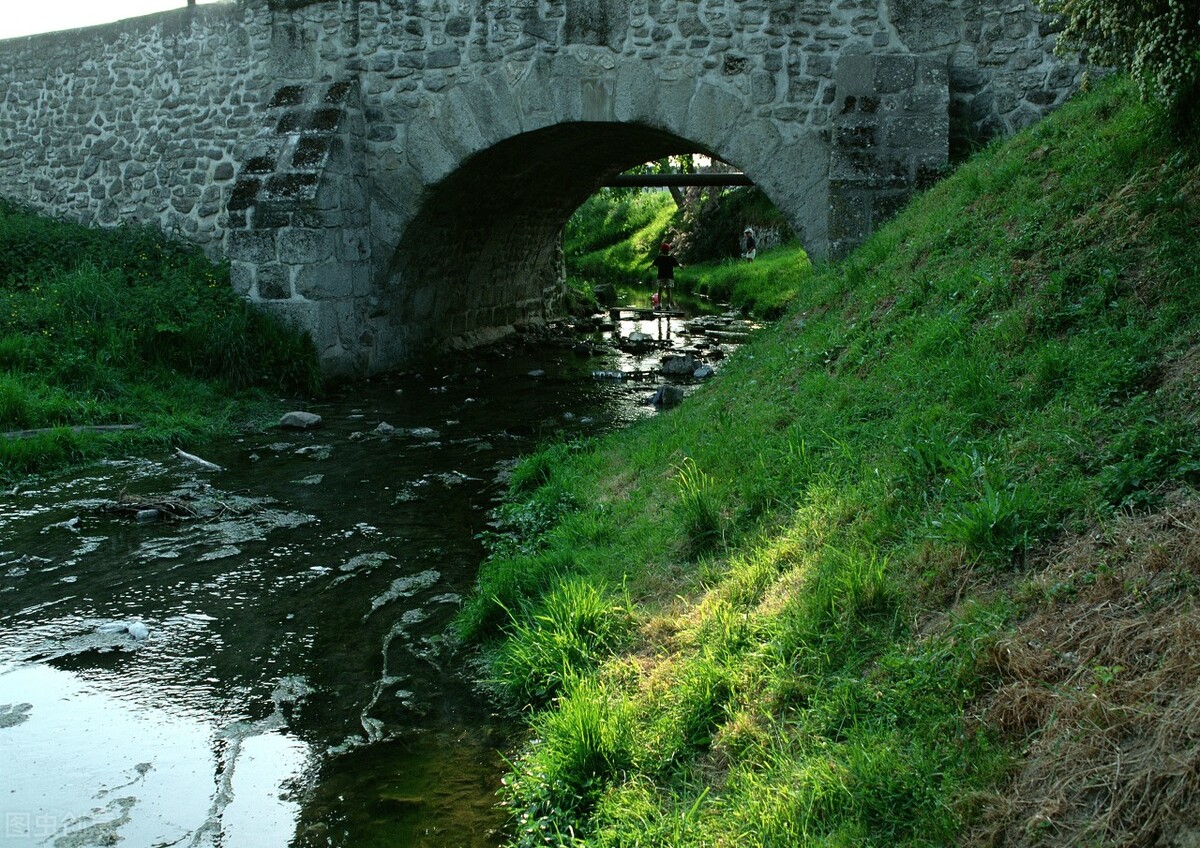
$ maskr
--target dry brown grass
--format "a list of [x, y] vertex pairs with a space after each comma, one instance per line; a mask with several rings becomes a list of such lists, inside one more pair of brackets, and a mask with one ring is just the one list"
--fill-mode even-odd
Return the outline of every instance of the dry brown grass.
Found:
[[987, 803], [984, 821], [971, 838], [974, 844], [1000, 846], [1189, 846], [1200, 838], [1200, 498], [1176, 496], [1159, 514], [1123, 517], [1107, 532], [1073, 540], [1058, 549], [1030, 589], [1039, 600], [1013, 633], [990, 651], [998, 684], [979, 705], [978, 718], [1023, 748], [1024, 757], [1010, 785]]

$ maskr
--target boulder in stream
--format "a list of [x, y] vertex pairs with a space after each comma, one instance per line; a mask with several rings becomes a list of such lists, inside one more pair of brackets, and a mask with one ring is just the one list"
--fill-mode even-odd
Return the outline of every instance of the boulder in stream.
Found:
[[284, 428], [301, 430], [308, 429], [318, 426], [322, 420], [321, 416], [314, 413], [299, 411], [294, 411], [285, 414], [280, 418], [279, 426]]
[[651, 399], [651, 403], [655, 406], [663, 408], [672, 407], [678, 405], [684, 399], [684, 393], [683, 389], [677, 386], [669, 384], [661, 385]]
[[677, 376], [691, 376], [696, 369], [696, 365], [692, 353], [687, 353], [683, 355], [667, 355], [663, 357], [661, 365], [661, 370], [664, 375]]

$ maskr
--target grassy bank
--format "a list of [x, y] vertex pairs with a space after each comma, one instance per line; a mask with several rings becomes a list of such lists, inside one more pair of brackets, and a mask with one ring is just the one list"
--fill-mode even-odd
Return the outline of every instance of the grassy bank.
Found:
[[[677, 227], [698, 227], [700, 236], [688, 232], [690, 238], [716, 237], [715, 232], [733, 244], [746, 210], [734, 202], [725, 204], [734, 211], [706, 217], [697, 213], [683, 221], [669, 193], [624, 190], [620, 192], [601, 192], [589, 199], [569, 221], [563, 237], [569, 283], [578, 289], [588, 289], [594, 284], [639, 285], [652, 286], [656, 273], [651, 263], [663, 241], [674, 241]], [[732, 258], [691, 264], [677, 274], [679, 291], [701, 295], [762, 318], [776, 318], [784, 312], [811, 266], [806, 253], [795, 243], [763, 253], [755, 264]], [[754, 209], [756, 217], [765, 219], [779, 214], [772, 209]]]
[[[238, 423], [266, 412], [266, 391], [305, 394], [318, 388], [318, 372], [310, 341], [253, 310], [230, 289], [228, 270], [211, 264], [196, 248], [173, 242], [148, 229], [96, 230], [42, 218], [10, 204], [0, 204], [0, 434], [0, 475], [10, 477], [116, 451], [154, 444], [162, 445], [228, 431]], [[113, 425], [139, 425], [137, 429], [115, 430]]]
[[777, 319], [787, 312], [813, 268], [806, 252], [797, 244], [789, 244], [760, 254], [753, 263], [734, 259], [689, 266], [687, 272], [681, 275], [680, 290], [705, 296], [717, 302], [726, 303], [747, 314], [766, 319]]
[[589, 284], [650, 285], [655, 277], [651, 260], [657, 253], [660, 243], [667, 237], [676, 208], [669, 193], [625, 190], [618, 192], [603, 190], [584, 203], [569, 220], [564, 232], [564, 252], [568, 277], [584, 281]]
[[484, 647], [496, 696], [525, 712], [532, 732], [505, 785], [516, 845], [690, 846], [1133, 844], [1153, 833], [1167, 845], [1195, 821], [1200, 664], [1193, 651], [1200, 580], [1195, 485], [1200, 477], [1200, 248], [1200, 156], [1173, 145], [1156, 114], [1119, 81], [1078, 100], [1026, 133], [979, 155], [914, 204], [846, 262], [810, 275], [803, 263], [755, 263], [753, 272], [774, 275], [788, 313], [681, 408], [601, 441], [551, 446], [519, 466], [504, 514], [514, 534], [499, 540], [457, 625]]

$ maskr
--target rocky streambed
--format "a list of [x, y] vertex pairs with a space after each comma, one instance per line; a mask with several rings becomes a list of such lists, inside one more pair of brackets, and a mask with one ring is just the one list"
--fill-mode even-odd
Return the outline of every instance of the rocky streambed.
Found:
[[0, 844], [252, 846], [488, 846], [498, 844], [504, 819], [493, 803], [512, 726], [475, 693], [464, 657], [447, 639], [447, 628], [484, 555], [478, 541], [513, 460], [547, 437], [577, 437], [611, 430], [675, 402], [710, 375], [753, 327], [731, 315], [690, 319], [600, 315], [346, 390], [344, 395], [303, 409], [321, 421], [245, 434], [234, 442], [104, 462], [69, 476], [25, 481], [3, 493], [0, 518]]

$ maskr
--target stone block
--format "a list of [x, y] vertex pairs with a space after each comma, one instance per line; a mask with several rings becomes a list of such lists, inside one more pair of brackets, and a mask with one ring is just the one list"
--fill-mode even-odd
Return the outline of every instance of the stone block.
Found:
[[903, 91], [910, 88], [915, 84], [916, 78], [917, 61], [915, 57], [910, 55], [884, 55], [875, 58], [874, 81], [874, 92], [881, 94], [885, 94]]
[[917, 62], [917, 73], [916, 86], [928, 86], [938, 89], [944, 89], [948, 87], [950, 78], [950, 64], [948, 56], [937, 56], [933, 57], [920, 57]]
[[878, 146], [880, 139], [879, 126], [874, 122], [843, 124], [835, 127], [835, 143], [839, 149], [852, 150], [865, 150]]
[[896, 149], [902, 148], [935, 151], [945, 151], [948, 144], [948, 116], [933, 116], [899, 117], [889, 119], [886, 126], [885, 138], [887, 146]]
[[445, 26], [445, 32], [447, 36], [454, 38], [460, 38], [469, 35], [471, 30], [471, 19], [464, 15], [456, 15], [447, 19]]
[[289, 270], [277, 263], [261, 264], [256, 268], [255, 275], [258, 299], [264, 301], [291, 299], [293, 292]]
[[614, 113], [617, 120], [624, 122], [644, 122], [652, 119], [656, 112], [658, 83], [651, 67], [643, 62], [624, 63], [617, 68], [614, 96]]
[[368, 128], [368, 141], [375, 142], [391, 142], [396, 140], [399, 134], [397, 129], [394, 125], [381, 123], [372, 123]]
[[458, 46], [449, 46], [430, 51], [426, 56], [426, 67], [432, 69], [441, 69], [458, 67], [461, 63], [461, 54]]
[[252, 218], [254, 229], [261, 231], [268, 231], [290, 226], [292, 222], [292, 212], [277, 203], [265, 202], [256, 207], [252, 212]]
[[234, 260], [239, 260], [260, 265], [267, 262], [273, 262], [276, 258], [275, 230], [239, 230], [230, 234], [229, 245], [229, 259]]
[[572, 0], [566, 4], [563, 34], [563, 40], [570, 44], [591, 45], [619, 49], [624, 36], [628, 13], [626, 3], [621, 0]]
[[295, 271], [295, 289], [297, 294], [309, 300], [326, 300], [350, 297], [354, 290], [354, 276], [345, 265], [335, 262], [329, 262], [319, 265], [303, 266]]
[[435, 124], [425, 120], [415, 120], [409, 126], [408, 131], [406, 156], [409, 163], [415, 168], [424, 184], [429, 185], [438, 183], [456, 169], [460, 161]]
[[926, 0], [889, 0], [888, 7], [892, 24], [908, 49], [914, 52], [928, 52], [949, 46], [962, 40], [962, 12], [949, 3]]
[[370, 250], [369, 233], [360, 229], [343, 229], [339, 233], [336, 258], [343, 263], [348, 263], [364, 261], [370, 257]]
[[932, 116], [948, 114], [949, 104], [948, 91], [944, 88], [940, 90], [926, 86], [915, 88], [903, 95], [901, 102], [901, 107], [907, 114], [926, 115]]
[[751, 98], [753, 103], [757, 105], [765, 105], [774, 101], [776, 96], [776, 85], [774, 75], [764, 70], [757, 70], [751, 73]]
[[829, 231], [830, 241], [834, 246], [833, 251], [834, 255], [844, 255], [845, 247], [859, 245], [869, 232], [870, 208], [868, 195], [853, 193], [833, 193], [830, 199]]
[[319, 263], [331, 258], [334, 252], [334, 231], [329, 229], [285, 228], [279, 231], [277, 239], [277, 255], [279, 262], [287, 264], [308, 264]]
[[851, 54], [841, 56], [837, 63], [836, 77], [837, 95], [840, 99], [852, 95], [875, 94], [875, 69], [874, 58], [870, 55], [857, 55]]
[[243, 297], [249, 296], [256, 280], [256, 266], [250, 263], [234, 261], [230, 265], [230, 280], [231, 286], [235, 293]]

